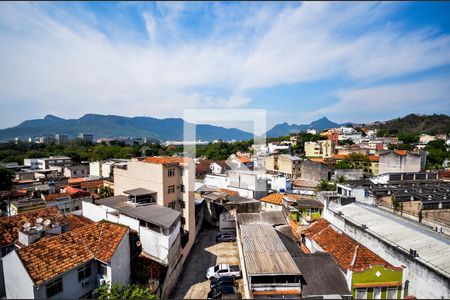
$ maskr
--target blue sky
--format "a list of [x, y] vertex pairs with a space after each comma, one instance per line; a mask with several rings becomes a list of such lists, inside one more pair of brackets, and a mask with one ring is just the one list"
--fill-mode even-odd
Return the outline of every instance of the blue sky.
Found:
[[353, 2], [349, 3], [273, 2], [254, 3], [224, 2], [166, 3], [144, 2], [90, 2], [0, 3], [0, 123], [1, 128], [13, 126], [27, 119], [41, 118], [47, 114], [76, 119], [86, 113], [113, 114], [131, 116], [179, 117], [185, 108], [248, 108], [267, 109], [269, 128], [277, 123], [307, 123], [323, 116], [335, 121], [367, 122], [388, 119], [412, 113], [450, 113], [450, 2]]

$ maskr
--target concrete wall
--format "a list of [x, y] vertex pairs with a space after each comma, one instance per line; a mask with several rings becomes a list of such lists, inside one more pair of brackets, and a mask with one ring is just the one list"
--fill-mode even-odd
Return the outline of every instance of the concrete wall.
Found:
[[310, 160], [306, 160], [302, 162], [301, 171], [301, 179], [303, 180], [319, 182], [322, 179], [328, 179], [328, 174], [329, 170], [328, 166], [322, 163], [316, 162]]
[[17, 254], [16, 250], [11, 252], [2, 258], [4, 270], [8, 271], [4, 273], [5, 279], [6, 298], [11, 299], [20, 299], [35, 298], [34, 290], [33, 287], [34, 285], [31, 279]]
[[125, 284], [129, 284], [130, 274], [130, 252], [129, 233], [127, 232], [114, 253], [108, 265], [108, 276], [111, 282], [111, 283], [120, 282]]
[[101, 167], [100, 161], [94, 161], [89, 163], [89, 174], [90, 174], [94, 176], [102, 176]]
[[421, 170], [422, 162], [422, 156], [409, 153], [406, 155], [399, 155], [392, 152], [388, 153], [390, 154], [379, 155], [379, 174], [391, 173], [412, 172], [418, 172]]
[[339, 176], [343, 176], [346, 180], [358, 180], [363, 178], [363, 169], [338, 169], [334, 170], [334, 178], [335, 178]]
[[282, 211], [282, 205], [276, 205], [274, 204], [261, 201], [261, 210], [266, 211]]
[[436, 271], [428, 267], [416, 259], [412, 257], [407, 253], [383, 240], [384, 239], [369, 232], [371, 230], [363, 230], [358, 226], [328, 210], [326, 214], [324, 214], [325, 218], [335, 226], [357, 241], [373, 251], [384, 259], [395, 266], [405, 266], [403, 274], [403, 287], [406, 280], [409, 281], [408, 295], [415, 295], [418, 299], [426, 298], [445, 299], [450, 297], [450, 280]]

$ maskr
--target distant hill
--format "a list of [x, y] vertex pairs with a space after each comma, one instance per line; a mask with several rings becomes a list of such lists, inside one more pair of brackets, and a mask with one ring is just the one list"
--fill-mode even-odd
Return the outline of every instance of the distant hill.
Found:
[[[66, 134], [71, 138], [77, 137], [79, 133], [93, 133], [96, 137], [106, 137], [110, 138], [125, 137], [145, 137], [160, 140], [158, 141], [177, 140], [183, 140], [183, 119], [179, 118], [174, 118], [160, 119], [149, 117], [127, 117], [111, 115], [87, 114], [78, 119], [64, 119], [52, 115], [48, 115], [43, 119], [29, 120], [23, 122], [17, 126], [0, 130], [0, 140], [10, 140], [16, 137], [23, 138], [43, 136], [50, 136], [56, 134]], [[226, 140], [247, 140], [253, 138], [253, 134], [234, 128], [228, 129], [222, 127], [204, 124], [197, 125], [197, 139], [208, 141], [219, 139]]]
[[315, 129], [319, 131], [331, 128], [350, 125], [352, 123], [346, 123], [342, 124], [336, 123], [331, 121], [325, 117], [312, 122], [309, 124], [302, 124], [298, 125], [296, 124], [289, 125], [287, 122], [276, 125], [266, 133], [266, 137], [274, 137], [285, 136], [293, 133], [297, 133], [305, 131], [309, 128]]
[[410, 114], [404, 117], [395, 119], [380, 123], [378, 122], [372, 126], [381, 130], [385, 130], [389, 132], [394, 134], [400, 132], [407, 132], [419, 134], [422, 133], [434, 134], [445, 133], [447, 134], [450, 133], [450, 116], [443, 114], [423, 115], [415, 114]]

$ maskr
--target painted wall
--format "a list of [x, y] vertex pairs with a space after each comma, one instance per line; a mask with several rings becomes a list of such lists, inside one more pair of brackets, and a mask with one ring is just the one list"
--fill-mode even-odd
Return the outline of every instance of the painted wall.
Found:
[[[372, 268], [361, 272], [352, 271], [352, 293], [355, 298], [355, 289], [354, 284], [368, 284], [387, 283], [398, 282], [402, 283], [402, 270], [398, 271], [384, 268], [384, 266], [372, 266]], [[373, 289], [369, 287], [368, 294], [368, 299], [373, 298]], [[386, 300], [386, 288], [382, 289], [382, 294], [381, 298]], [[397, 298], [400, 299], [401, 295], [401, 286], [398, 290]], [[376, 275], [379, 274], [379, 276]]]
[[130, 274], [130, 252], [129, 235], [128, 230], [126, 234], [123, 238], [113, 255], [108, 265], [108, 273], [110, 273], [110, 279], [112, 283], [119, 282], [126, 284], [130, 283], [129, 282]]
[[17, 254], [17, 251], [13, 251], [8, 254], [2, 258], [4, 270], [8, 271], [4, 272], [5, 280], [6, 297], [9, 299], [20, 299], [35, 298], [34, 294], [33, 283], [31, 279]]

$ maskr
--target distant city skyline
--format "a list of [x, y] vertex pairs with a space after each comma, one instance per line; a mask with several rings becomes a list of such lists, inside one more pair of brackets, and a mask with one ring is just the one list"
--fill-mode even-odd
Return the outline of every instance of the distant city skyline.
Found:
[[438, 113], [450, 114], [450, 2], [395, 2], [343, 3], [333, 2], [239, 3], [211, 2], [201, 3], [161, 2], [85, 2], [23, 3], [1, 3], [0, 21], [0, 128], [12, 127], [25, 120], [42, 118], [49, 113], [63, 118], [78, 118], [87, 113], [108, 114], [126, 116], [183, 117], [183, 108], [235, 108], [268, 109], [268, 129], [277, 123], [306, 124], [325, 116], [335, 122], [361, 122], [382, 121], [415, 113], [427, 114]]

